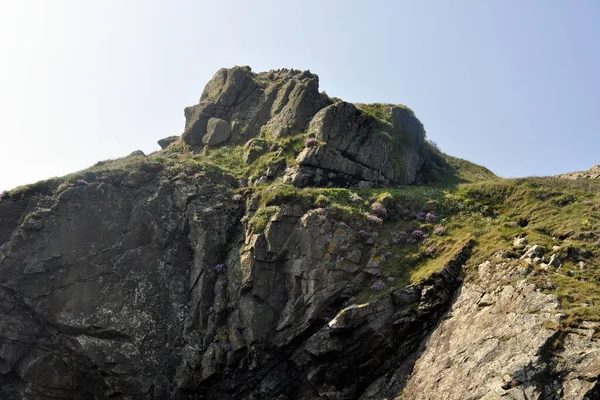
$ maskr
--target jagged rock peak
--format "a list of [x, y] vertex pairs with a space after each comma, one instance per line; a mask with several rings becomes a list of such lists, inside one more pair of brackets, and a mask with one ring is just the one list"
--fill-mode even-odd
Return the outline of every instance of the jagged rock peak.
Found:
[[[414, 182], [423, 164], [421, 145], [425, 137], [425, 131], [422, 124], [409, 108], [399, 105], [377, 104], [351, 104], [319, 92], [319, 77], [309, 71], [282, 69], [265, 72], [253, 73], [249, 67], [236, 67], [229, 69], [220, 69], [207, 84], [197, 105], [185, 108], [186, 125], [182, 138], [190, 146], [213, 146], [227, 144], [239, 145], [258, 137], [275, 141], [287, 137], [303, 134], [316, 140], [301, 153], [293, 155], [297, 160], [285, 170], [285, 180], [297, 186], [318, 186], [365, 187], [410, 184]], [[215, 126], [219, 126], [225, 134], [219, 135], [219, 140], [213, 140]]]
[[319, 93], [318, 76], [306, 71], [289, 70], [285, 69], [254, 74], [249, 67], [234, 67], [230, 69], [220, 69], [206, 85], [200, 98], [199, 104], [185, 108], [186, 126], [183, 136], [184, 141], [191, 145], [200, 145], [207, 129], [208, 119], [213, 118], [223, 119], [231, 126], [232, 142], [246, 141], [248, 138], [257, 137], [264, 125], [275, 137], [290, 135], [304, 131], [308, 120], [319, 110], [331, 102], [325, 94]]

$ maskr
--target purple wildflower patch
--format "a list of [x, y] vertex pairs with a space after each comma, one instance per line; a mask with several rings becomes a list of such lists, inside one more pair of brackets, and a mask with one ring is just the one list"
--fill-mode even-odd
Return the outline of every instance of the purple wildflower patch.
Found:
[[412, 238], [416, 239], [417, 240], [421, 240], [427, 238], [428, 236], [423, 230], [417, 229], [418, 230], [414, 230], [411, 234]]
[[377, 225], [382, 225], [383, 223], [383, 219], [375, 215], [368, 213], [367, 212], [366, 220]]
[[226, 267], [225, 266], [224, 264], [220, 263], [216, 265], [214, 269], [216, 271], [214, 272], [220, 273], [224, 272]]
[[428, 212], [425, 216], [426, 223], [427, 222], [432, 223], [437, 221], [437, 217], [431, 212]]
[[319, 145], [319, 141], [315, 138], [310, 137], [305, 140], [304, 146], [308, 148], [309, 147], [315, 147]]
[[424, 220], [427, 214], [426, 213], [421, 211], [422, 212], [418, 212], [415, 216], [416, 219], [420, 221]]
[[374, 290], [375, 290], [379, 291], [384, 289], [385, 287], [384, 283], [381, 281], [377, 281], [370, 287]]
[[428, 256], [434, 256], [436, 254], [438, 250], [437, 246], [433, 245], [428, 247], [427, 247], [426, 251], [425, 251]]
[[221, 346], [224, 351], [227, 352], [231, 351], [232, 347], [230, 343], [223, 343], [222, 346]]
[[584, 205], [593, 205], [593, 201], [590, 200], [586, 200], [582, 202]]

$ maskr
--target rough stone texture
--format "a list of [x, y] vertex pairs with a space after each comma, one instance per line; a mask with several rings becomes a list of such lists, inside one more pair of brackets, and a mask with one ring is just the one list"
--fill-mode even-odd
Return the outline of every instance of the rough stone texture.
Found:
[[310, 72], [284, 69], [255, 74], [247, 67], [235, 67], [231, 69], [222, 69], [218, 71], [204, 89], [199, 104], [185, 109], [186, 125], [183, 138], [186, 143], [193, 145], [200, 145], [207, 130], [207, 125], [210, 118], [220, 118], [230, 123], [232, 130], [232, 141], [240, 143], [258, 135], [262, 127], [275, 137], [290, 135], [304, 131], [310, 119], [318, 110], [330, 103], [328, 97], [318, 92], [318, 77]]
[[[100, 183], [71, 187], [56, 198], [39, 198], [36, 207], [25, 216], [0, 254], [0, 277], [3, 292], [0, 307], [0, 368], [2, 372], [0, 398], [93, 398], [134, 395], [138, 398], [164, 398], [170, 391], [170, 379], [181, 356], [183, 327], [190, 308], [190, 261], [193, 253], [188, 240], [208, 251], [205, 262], [212, 264], [218, 261], [220, 246], [226, 246], [228, 228], [236, 223], [235, 215], [218, 208], [218, 193], [209, 182], [202, 182], [202, 188], [189, 182], [165, 181], [148, 188], [150, 192]], [[193, 220], [193, 215], [202, 215], [202, 221], [217, 230], [219, 234], [208, 237], [187, 237], [187, 220]]]
[[523, 249], [528, 243], [527, 239], [525, 237], [519, 238], [518, 237], [514, 239], [513, 243], [513, 247], [517, 249]]
[[585, 171], [580, 171], [557, 175], [557, 177], [576, 180], [579, 179], [600, 179], [600, 165], [596, 165]]
[[214, 146], [222, 143], [228, 140], [231, 135], [231, 129], [228, 122], [221, 119], [215, 118], [210, 118], [207, 125], [207, 132], [202, 141], [206, 145], [210, 146]]
[[162, 149], [164, 150], [165, 149], [170, 145], [175, 142], [181, 137], [178, 136], [171, 136], [161, 139], [157, 142], [161, 148]]
[[[16, 202], [0, 202], [15, 209], [7, 223], [15, 229], [0, 256], [0, 399], [94, 398], [179, 399], [262, 398], [357, 398], [373, 380], [412, 353], [448, 306], [459, 284], [458, 274], [467, 254], [466, 250], [441, 273], [416, 286], [396, 290], [372, 304], [346, 308], [333, 320], [343, 301], [371, 282], [366, 267], [371, 246], [357, 232], [365, 227], [354, 226], [326, 217], [321, 211], [286, 206], [271, 217], [264, 231], [254, 232], [249, 226], [243, 231], [239, 221], [244, 211], [242, 202], [232, 200], [221, 178], [158, 175], [143, 184], [125, 187], [106, 181], [68, 188], [56, 197], [40, 196], [29, 201], [36, 203], [15, 220], [22, 209]], [[246, 213], [256, 209], [249, 200]]]
[[493, 263], [488, 261], [478, 266], [479, 280], [464, 285], [457, 300], [446, 317], [422, 346], [409, 379], [398, 398], [417, 399], [441, 398], [446, 399], [569, 399], [598, 398], [591, 397], [600, 372], [600, 352], [596, 339], [570, 334], [562, 341], [564, 349], [561, 353], [552, 350], [559, 333], [545, 326], [556, 324], [562, 316], [559, 312], [557, 298], [535, 291], [534, 286], [523, 281], [507, 285], [502, 284], [510, 270], [506, 263]]
[[288, 171], [287, 180], [297, 186], [356, 186], [362, 182], [377, 185], [412, 184], [423, 162], [419, 149], [425, 134], [422, 125], [410, 111], [399, 106], [389, 106], [388, 110], [392, 124], [387, 125], [365, 113], [352, 104], [344, 102], [338, 102], [319, 111], [311, 121], [308, 130], [316, 135], [317, 139], [326, 144], [322, 146], [307, 147], [297, 158], [299, 167]]
[[[307, 148], [297, 158], [297, 165], [286, 172], [285, 180], [297, 186], [315, 185], [320, 186], [366, 187], [410, 184], [414, 182], [423, 163], [420, 148], [425, 136], [424, 128], [412, 111], [403, 106], [383, 105], [386, 121], [379, 120], [352, 104], [340, 101], [333, 103], [327, 96], [318, 92], [318, 77], [308, 71], [280, 70], [254, 74], [247, 66], [219, 70], [204, 89], [199, 104], [185, 109], [186, 127], [182, 137], [185, 142], [193, 146], [224, 143], [241, 144], [260, 135], [274, 139], [309, 131], [324, 145]], [[214, 126], [210, 123], [216, 119], [223, 120], [219, 124], [224, 127], [227, 122], [231, 128], [231, 138], [224, 129], [216, 140]], [[248, 151], [248, 162], [252, 161], [256, 152]]]
[[[30, 204], [30, 198], [22, 198], [20, 199], [13, 199], [0, 201], [0, 245], [3, 245], [7, 243], [11, 235], [18, 225], [20, 220]], [[35, 203], [35, 200], [31, 202]]]
[[[332, 219], [321, 211], [294, 206], [282, 207], [259, 232], [239, 222], [244, 213], [250, 216], [256, 209], [255, 201], [233, 200], [227, 189], [233, 178], [198, 173], [193, 176], [153, 174], [140, 183], [123, 186], [107, 180], [69, 188], [56, 197], [39, 195], [0, 201], [4, 231], [13, 230], [0, 255], [0, 398], [129, 399], [298, 399], [302, 398], [361, 399], [406, 398], [489, 398], [570, 399], [597, 398], [600, 358], [594, 323], [560, 338], [550, 327], [561, 318], [556, 299], [519, 280], [519, 270], [503, 262], [480, 264], [477, 278], [461, 286], [459, 273], [468, 255], [467, 247], [439, 273], [420, 284], [392, 290], [372, 303], [343, 305], [343, 301], [376, 279], [368, 260], [373, 241], [357, 233], [364, 228]], [[555, 351], [552, 344], [561, 339], [563, 350]]]
[[129, 157], [139, 156], [146, 157], [145, 153], [144, 152], [140, 150], [136, 150], [129, 154]]

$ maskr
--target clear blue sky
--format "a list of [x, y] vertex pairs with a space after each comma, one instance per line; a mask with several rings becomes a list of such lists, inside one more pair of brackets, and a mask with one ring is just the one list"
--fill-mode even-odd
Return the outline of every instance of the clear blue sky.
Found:
[[309, 0], [294, 3], [271, 0], [242, 1], [124, 0], [21, 0], [0, 2], [0, 190], [82, 169], [99, 160], [123, 156], [138, 148], [148, 152], [158, 149], [157, 139], [182, 132], [184, 124], [183, 107], [197, 103], [204, 85], [221, 66], [250, 65], [254, 71], [284, 67], [310, 70], [320, 75], [322, 91], [349, 101], [404, 103], [413, 109], [426, 127], [428, 137], [449, 154], [477, 162], [506, 177], [555, 174], [589, 168], [600, 160], [600, 1], [517, 0], [427, 1], [343, 1]]

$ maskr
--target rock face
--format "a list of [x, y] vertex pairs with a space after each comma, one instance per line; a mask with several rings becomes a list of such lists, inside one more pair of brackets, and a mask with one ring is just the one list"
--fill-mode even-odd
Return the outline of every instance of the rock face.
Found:
[[228, 140], [231, 134], [231, 129], [228, 122], [221, 119], [215, 118], [210, 118], [207, 124], [207, 132], [203, 139], [203, 144], [210, 146], [214, 146], [222, 143]]
[[166, 148], [170, 145], [175, 142], [179, 139], [179, 136], [171, 136], [158, 140], [158, 143], [162, 150]]
[[287, 169], [285, 179], [296, 186], [347, 186], [363, 187], [413, 184], [423, 162], [420, 148], [425, 136], [425, 130], [412, 111], [403, 106], [379, 105], [377, 117], [352, 104], [340, 101], [334, 102], [325, 94], [318, 91], [318, 77], [308, 71], [280, 70], [254, 74], [247, 66], [219, 70], [203, 90], [199, 104], [185, 109], [186, 125], [183, 140], [192, 146], [207, 145], [212, 146], [225, 143], [240, 144], [259, 136], [276, 140], [305, 132], [318, 139], [320, 146], [308, 147], [298, 155], [295, 165]]
[[[63, 398], [105, 398], [115, 394], [161, 398], [169, 392], [169, 383], [181, 351], [180, 339], [190, 307], [193, 250], [187, 240], [204, 249], [199, 262], [216, 262], [232, 225], [236, 222], [235, 213], [223, 213], [217, 204], [218, 194], [207, 181], [202, 181], [202, 189], [188, 182], [156, 183], [153, 195], [104, 183], [72, 187], [56, 198], [31, 199], [31, 211], [22, 217], [22, 222], [0, 254], [0, 278], [3, 292], [0, 313], [0, 351], [2, 375], [1, 398], [48, 398], [52, 396]], [[185, 220], [201, 214], [203, 223], [212, 225], [220, 233], [187, 239]]]
[[386, 110], [392, 122], [390, 125], [382, 124], [380, 120], [371, 117], [351, 103], [338, 102], [319, 111], [311, 121], [308, 130], [315, 133], [317, 139], [325, 143], [321, 146], [307, 147], [297, 158], [299, 167], [288, 172], [288, 180], [296, 186], [343, 186], [349, 183], [356, 185], [360, 184], [389, 186], [396, 184], [409, 184], [414, 181], [423, 161], [418, 151], [426, 132], [410, 110], [397, 106], [388, 106]]
[[56, 197], [32, 197], [18, 227], [14, 220], [24, 205], [16, 203], [2, 203], [15, 211], [5, 224], [16, 228], [0, 255], [0, 397], [5, 399], [36, 398], [131, 398], [148, 399], [171, 398], [313, 398], [319, 396], [346, 399], [358, 398], [370, 383], [412, 353], [449, 304], [459, 284], [460, 267], [469, 255], [467, 247], [440, 273], [418, 285], [396, 289], [374, 303], [342, 307], [338, 300], [373, 278], [364, 270], [370, 246], [358, 233], [360, 226], [352, 226], [298, 206], [281, 209], [270, 217], [264, 230], [240, 229], [239, 219], [244, 212], [243, 204], [231, 198], [220, 185], [224, 178], [154, 178], [141, 187], [125, 188], [106, 182], [71, 187]]
[[308, 122], [316, 112], [330, 102], [327, 96], [318, 92], [318, 77], [308, 71], [280, 70], [253, 74], [249, 67], [235, 67], [231, 69], [220, 69], [205, 88], [201, 96], [199, 104], [185, 109], [186, 125], [183, 138], [187, 144], [200, 145], [207, 132], [208, 121], [212, 118], [220, 118], [231, 124], [231, 135], [234, 142], [241, 143], [259, 135], [262, 127], [275, 137], [287, 136], [304, 131]]
[[[447, 306], [458, 284], [458, 273], [467, 253], [461, 253], [446, 271], [417, 286], [396, 290], [376, 304], [348, 307], [332, 323], [329, 316], [340, 310], [339, 297], [372, 278], [363, 269], [369, 249], [355, 227], [298, 207], [284, 208], [272, 216], [262, 232], [240, 227], [239, 220], [244, 211], [243, 204], [230, 198], [221, 178], [193, 177], [149, 177], [144, 185], [125, 188], [106, 181], [70, 187], [56, 197], [31, 197], [28, 204], [2, 201], [3, 225], [14, 231], [0, 253], [0, 397], [7, 399], [34, 398], [210, 398], [273, 398], [294, 393], [312, 398], [315, 393], [336, 393], [337, 398], [356, 398], [378, 372], [370, 360], [375, 352], [386, 358], [389, 346], [401, 346], [394, 359], [414, 350], [433, 322]], [[357, 370], [348, 369], [357, 357], [367, 363]], [[356, 386], [344, 387], [347, 380], [357, 380]], [[377, 339], [385, 331], [387, 340]]]
[[513, 285], [500, 284], [507, 276], [507, 264], [488, 262], [479, 265], [479, 282], [465, 284], [448, 315], [422, 345], [411, 375], [402, 391], [401, 398], [418, 399], [442, 398], [449, 399], [483, 398], [488, 399], [586, 399], [598, 398], [598, 376], [600, 364], [600, 352], [597, 339], [592, 338], [594, 331], [590, 329], [587, 336], [570, 332], [562, 341], [565, 350], [559, 352], [552, 349], [560, 333], [547, 327], [555, 326], [564, 315], [559, 313], [557, 299], [553, 296], [536, 292], [534, 286], [522, 280]]

